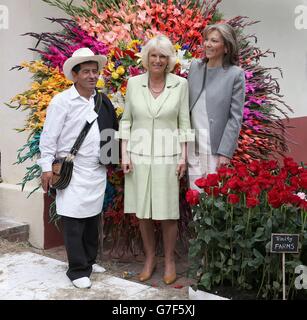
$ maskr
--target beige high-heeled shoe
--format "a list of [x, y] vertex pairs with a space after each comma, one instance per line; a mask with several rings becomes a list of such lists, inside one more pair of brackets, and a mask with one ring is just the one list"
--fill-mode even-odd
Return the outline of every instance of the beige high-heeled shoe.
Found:
[[176, 273], [175, 273], [168, 275], [164, 275], [163, 280], [166, 285], [169, 285], [175, 282], [177, 278], [177, 277]]
[[149, 280], [151, 277], [156, 268], [157, 264], [157, 262], [155, 262], [152, 267], [150, 272], [141, 272], [138, 277], [139, 281], [143, 282]]

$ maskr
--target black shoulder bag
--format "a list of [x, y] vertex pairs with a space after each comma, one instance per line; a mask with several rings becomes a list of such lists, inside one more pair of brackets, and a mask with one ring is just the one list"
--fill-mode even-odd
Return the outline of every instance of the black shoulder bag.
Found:
[[[79, 150], [92, 125], [93, 125], [94, 121], [90, 123], [86, 122], [86, 123], [73, 146], [70, 152], [66, 157], [62, 158], [57, 158], [53, 161], [52, 168], [53, 175], [52, 180], [51, 187], [54, 189], [62, 190], [66, 188], [69, 184], [71, 180], [73, 169], [73, 161]], [[97, 98], [94, 111], [98, 114], [99, 112], [99, 108], [101, 104], [101, 95], [97, 92]]]

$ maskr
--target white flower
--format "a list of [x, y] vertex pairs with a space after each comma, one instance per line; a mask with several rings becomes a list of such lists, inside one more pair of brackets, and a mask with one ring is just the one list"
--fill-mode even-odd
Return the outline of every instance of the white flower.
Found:
[[303, 200], [307, 200], [306, 198], [306, 194], [302, 192], [298, 192], [300, 193], [297, 193], [297, 196]]
[[182, 50], [178, 49], [177, 58], [177, 62], [179, 62], [181, 66], [181, 73], [183, 73], [188, 72], [188, 71], [190, 67], [191, 61], [193, 59], [188, 59], [184, 57], [186, 50]]

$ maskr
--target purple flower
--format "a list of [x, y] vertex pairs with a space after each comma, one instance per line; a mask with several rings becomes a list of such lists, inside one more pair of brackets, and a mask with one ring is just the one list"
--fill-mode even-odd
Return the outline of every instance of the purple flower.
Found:
[[246, 83], [246, 93], [255, 93], [255, 86], [249, 83]]
[[253, 72], [251, 71], [245, 71], [245, 78], [248, 79], [252, 78], [253, 76]]

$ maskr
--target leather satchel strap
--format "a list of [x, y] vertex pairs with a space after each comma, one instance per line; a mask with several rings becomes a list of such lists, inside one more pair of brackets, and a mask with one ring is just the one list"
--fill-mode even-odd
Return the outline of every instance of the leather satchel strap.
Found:
[[[70, 152], [70, 155], [75, 156], [78, 152], [82, 144], [90, 129], [94, 122], [93, 120], [91, 123], [86, 122], [86, 123], [73, 146]], [[95, 103], [95, 108], [94, 110], [97, 114], [98, 116], [100, 106], [101, 104], [101, 94], [97, 91], [96, 90]]]

